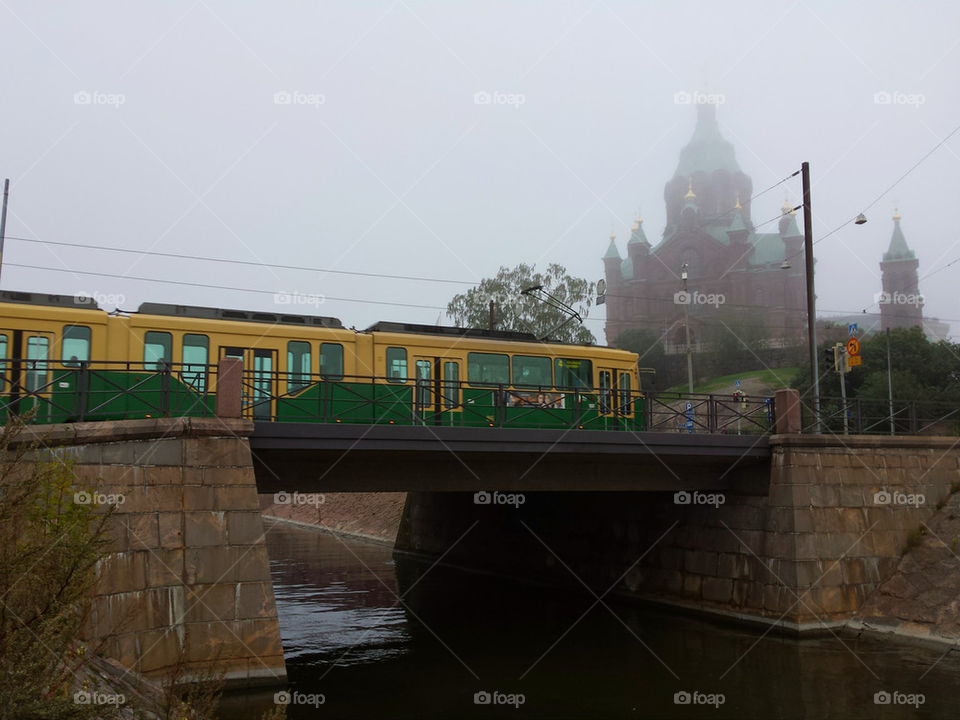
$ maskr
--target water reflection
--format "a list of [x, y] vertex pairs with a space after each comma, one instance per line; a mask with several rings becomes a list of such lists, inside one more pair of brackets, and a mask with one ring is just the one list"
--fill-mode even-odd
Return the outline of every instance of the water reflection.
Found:
[[[955, 717], [959, 701], [956, 683], [960, 662], [950, 655], [933, 666], [942, 653], [844, 637], [798, 641], [760, 631], [720, 626], [691, 617], [621, 603], [602, 605], [583, 586], [560, 589], [532, 586], [433, 566], [411, 557], [393, 557], [389, 547], [279, 525], [267, 535], [291, 688], [303, 693], [322, 693], [327, 701], [320, 708], [290, 706], [289, 718], [856, 718]], [[273, 691], [227, 698], [222, 718], [254, 717], [272, 705]], [[925, 694], [925, 703], [918, 709], [874, 704], [874, 693], [883, 690]], [[718, 707], [674, 704], [675, 692], [722, 694], [724, 702]], [[474, 705], [475, 692], [523, 694], [522, 706]], [[401, 607], [394, 592], [405, 597]]]

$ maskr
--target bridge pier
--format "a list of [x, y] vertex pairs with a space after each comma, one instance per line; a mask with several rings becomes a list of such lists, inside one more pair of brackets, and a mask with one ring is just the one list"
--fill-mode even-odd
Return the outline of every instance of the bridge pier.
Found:
[[170, 418], [25, 427], [21, 441], [39, 440], [47, 449], [39, 455], [71, 460], [78, 490], [90, 489], [124, 498], [108, 520], [108, 553], [99, 566], [92, 616], [85, 629], [85, 640], [104, 642], [104, 653], [149, 678], [159, 679], [178, 668], [184, 681], [203, 677], [210, 670], [221, 673], [227, 686], [286, 683], [286, 673], [248, 439], [253, 423], [244, 420], [217, 418]]
[[[731, 469], [726, 488], [700, 492], [525, 492], [522, 503], [503, 486], [499, 500], [477, 504], [472, 493], [410, 492], [397, 539], [397, 549], [443, 560], [453, 566], [579, 588], [582, 581], [599, 594], [657, 602], [774, 626], [791, 633], [823, 632], [847, 621], [894, 571], [912, 536], [960, 481], [960, 450], [950, 438], [853, 436], [847, 437], [786, 435], [770, 437], [772, 454], [768, 484], [758, 489], [753, 482], [737, 483], [737, 468]], [[897, 501], [920, 496], [923, 502], [913, 505]]]

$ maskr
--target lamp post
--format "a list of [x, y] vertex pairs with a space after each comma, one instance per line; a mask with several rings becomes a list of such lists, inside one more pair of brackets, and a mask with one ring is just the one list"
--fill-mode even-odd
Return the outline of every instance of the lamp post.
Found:
[[804, 242], [808, 327], [808, 340], [813, 386], [815, 423], [815, 432], [819, 434], [821, 430], [821, 414], [819, 380], [819, 368], [817, 351], [814, 279], [813, 241], [809, 164], [806, 160], [801, 166], [803, 203]]
[[694, 390], [692, 359], [692, 352], [690, 340], [689, 325], [689, 312], [690, 298], [687, 284], [688, 276], [688, 263], [683, 263], [681, 270], [681, 277], [683, 284], [683, 292], [685, 293], [687, 302], [684, 305], [684, 316], [685, 338], [687, 361], [688, 387], [688, 391], [691, 395]]
[[9, 179], [5, 179], [3, 187], [2, 206], [0, 209], [0, 270], [2, 270], [2, 259], [5, 237], [5, 230], [9, 189]]

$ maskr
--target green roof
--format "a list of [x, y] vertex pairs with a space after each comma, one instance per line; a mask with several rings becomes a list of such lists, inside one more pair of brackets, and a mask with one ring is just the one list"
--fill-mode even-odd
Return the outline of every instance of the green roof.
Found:
[[779, 234], [770, 233], [768, 234], [754, 234], [747, 241], [755, 246], [754, 247], [749, 259], [751, 265], [760, 265], [778, 263], [782, 263], [786, 255], [786, 250], [784, 242]]
[[742, 231], [747, 229], [745, 224], [743, 221], [742, 212], [738, 211], [733, 213], [734, 216], [732, 222], [726, 230], [727, 233]]
[[605, 259], [611, 258], [615, 258], [619, 259], [620, 257], [614, 238], [611, 238], [610, 245], [608, 249], [603, 257]]
[[633, 279], [633, 266], [632, 259], [627, 257], [622, 260], [621, 266], [621, 274], [624, 279]]
[[908, 246], [900, 226], [900, 218], [898, 214], [894, 216], [894, 229], [891, 238], [889, 247], [887, 251], [883, 256], [884, 261], [915, 259], [915, 254]]
[[741, 171], [736, 160], [733, 145], [721, 136], [716, 117], [716, 106], [712, 104], [697, 104], [697, 121], [693, 136], [689, 142], [681, 151], [680, 158], [675, 175], [689, 176], [696, 172], [708, 173], [721, 169], [733, 172]]
[[802, 237], [802, 234], [799, 230], [796, 219], [796, 215], [792, 213], [787, 213], [788, 221], [783, 237]]
[[635, 227], [632, 231], [628, 244], [641, 243], [649, 244], [649, 243], [642, 227], [642, 220], [638, 220]]

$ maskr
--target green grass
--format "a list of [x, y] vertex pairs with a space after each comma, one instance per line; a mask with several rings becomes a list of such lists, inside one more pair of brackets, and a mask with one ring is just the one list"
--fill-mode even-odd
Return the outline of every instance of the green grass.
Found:
[[[744, 372], [710, 379], [694, 387], [694, 393], [708, 393], [727, 392], [732, 393], [735, 389], [735, 381], [739, 379], [745, 384], [750, 380], [757, 381], [770, 388], [788, 387], [798, 371], [798, 367], [785, 367], [787, 368], [768, 369]], [[686, 382], [667, 389], [667, 392], [687, 392], [688, 388]]]

